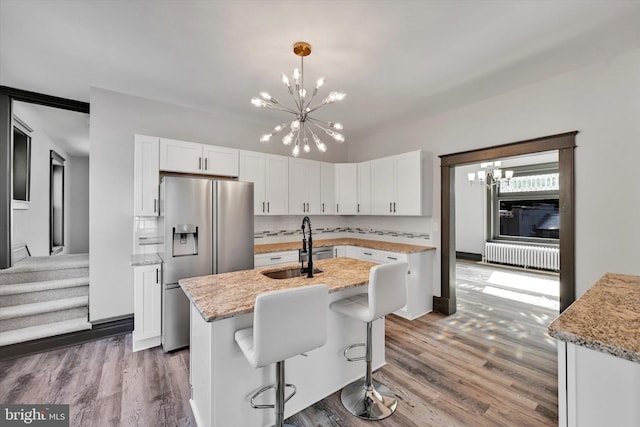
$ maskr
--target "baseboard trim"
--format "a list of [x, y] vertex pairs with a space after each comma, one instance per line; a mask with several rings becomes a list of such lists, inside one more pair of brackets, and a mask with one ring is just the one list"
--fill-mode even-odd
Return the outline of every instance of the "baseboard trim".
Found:
[[472, 253], [466, 252], [456, 251], [456, 259], [466, 260], [475, 261], [482, 261], [482, 254]]
[[435, 311], [447, 315], [451, 315], [455, 313], [457, 309], [456, 299], [454, 299], [435, 296], [433, 298], [433, 311]]
[[123, 335], [133, 331], [133, 315], [120, 319], [106, 322], [93, 324], [91, 329], [64, 334], [0, 347], [0, 360], [6, 360], [58, 349], [93, 341], [113, 336]]

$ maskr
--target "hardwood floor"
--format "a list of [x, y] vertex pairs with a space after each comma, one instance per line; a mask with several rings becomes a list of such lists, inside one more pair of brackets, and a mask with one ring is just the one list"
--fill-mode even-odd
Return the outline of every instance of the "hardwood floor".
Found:
[[[399, 397], [399, 408], [393, 416], [374, 425], [382, 427], [471, 426], [538, 426], [557, 425], [557, 370], [555, 341], [546, 334], [546, 327], [557, 314], [557, 310], [530, 305], [531, 301], [554, 298], [529, 290], [515, 290], [502, 283], [489, 283], [493, 270], [467, 263], [458, 265], [458, 313], [448, 317], [432, 313], [412, 322], [390, 315], [386, 322], [386, 349], [387, 365], [374, 374], [374, 378], [387, 384]], [[131, 352], [131, 334], [17, 359], [0, 362], [0, 403], [69, 403], [72, 426], [195, 426], [189, 404], [188, 349], [165, 355], [159, 348], [135, 353]], [[300, 427], [325, 426], [369, 426], [373, 424], [353, 417], [342, 408], [339, 391], [288, 420]], [[510, 299], [521, 293], [527, 303], [504, 298], [500, 291]]]

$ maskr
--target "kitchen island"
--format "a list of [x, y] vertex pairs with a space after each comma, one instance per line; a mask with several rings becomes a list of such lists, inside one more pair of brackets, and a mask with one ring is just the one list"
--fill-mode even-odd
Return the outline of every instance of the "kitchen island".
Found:
[[[261, 273], [301, 266], [299, 264], [242, 271], [180, 280], [180, 285], [191, 302], [190, 315], [191, 327], [190, 348], [190, 381], [192, 388], [191, 406], [198, 426], [224, 427], [233, 426], [269, 426], [274, 424], [274, 411], [252, 409], [249, 403], [250, 396], [261, 387], [275, 382], [275, 366], [253, 369], [235, 343], [234, 334], [236, 330], [252, 326], [255, 299], [258, 294], [269, 291], [324, 283], [329, 286], [329, 303], [366, 291], [370, 269], [376, 263], [348, 258], [336, 258], [316, 261], [314, 266], [324, 271], [313, 278], [299, 277], [287, 279], [271, 279]], [[298, 386], [298, 392], [285, 406], [285, 417], [296, 413], [335, 392], [364, 374], [364, 362], [347, 362], [342, 355], [344, 348], [352, 344], [364, 342], [365, 330], [361, 322], [334, 313], [328, 308], [328, 336], [326, 345], [303, 355], [286, 360], [286, 381]], [[373, 323], [373, 368], [377, 369], [384, 365], [384, 318]], [[263, 400], [257, 403], [274, 403], [274, 394], [265, 393]]]
[[640, 328], [640, 276], [607, 273], [593, 286], [556, 319], [549, 327], [549, 334], [558, 340], [558, 380], [559, 426], [597, 427], [607, 425], [621, 427], [640, 427]]

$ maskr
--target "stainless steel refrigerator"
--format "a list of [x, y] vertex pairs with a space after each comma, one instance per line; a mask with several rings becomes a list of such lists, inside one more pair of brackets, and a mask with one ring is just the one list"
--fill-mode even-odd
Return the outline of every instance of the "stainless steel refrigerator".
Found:
[[254, 244], [253, 183], [186, 177], [165, 176], [161, 183], [161, 216], [164, 223], [163, 284], [162, 297], [162, 345], [165, 352], [189, 345], [189, 302], [178, 283], [180, 279], [254, 268]]

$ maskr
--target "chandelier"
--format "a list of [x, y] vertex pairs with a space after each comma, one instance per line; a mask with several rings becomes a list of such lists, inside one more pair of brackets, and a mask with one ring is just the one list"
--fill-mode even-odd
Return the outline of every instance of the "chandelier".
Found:
[[485, 162], [481, 163], [481, 169], [475, 173], [468, 173], [468, 179], [471, 184], [477, 182], [481, 184], [485, 183], [488, 188], [503, 182], [508, 183], [513, 177], [514, 170], [508, 170], [504, 171], [504, 178], [500, 169], [501, 161], [494, 161], [492, 162]]
[[259, 97], [252, 98], [251, 102], [254, 106], [270, 108], [283, 111], [292, 114], [295, 118], [291, 121], [276, 125], [271, 132], [264, 134], [260, 137], [260, 143], [267, 143], [274, 136], [288, 129], [290, 131], [283, 136], [282, 141], [285, 146], [293, 145], [292, 156], [299, 157], [301, 144], [305, 153], [310, 152], [309, 139], [313, 140], [317, 149], [321, 152], [326, 152], [327, 148], [326, 144], [316, 135], [322, 131], [339, 143], [344, 142], [345, 136], [335, 131], [344, 129], [341, 123], [320, 120], [310, 116], [313, 112], [326, 105], [343, 100], [347, 94], [340, 92], [332, 91], [315, 106], [310, 106], [313, 100], [325, 82], [324, 76], [318, 79], [311, 95], [307, 98], [307, 92], [304, 88], [303, 58], [311, 54], [311, 46], [305, 42], [298, 42], [293, 45], [293, 53], [300, 57], [301, 67], [293, 70], [291, 79], [283, 72], [281, 76], [282, 81], [286, 86], [293, 100], [294, 107], [285, 106], [267, 92], [261, 92]]

